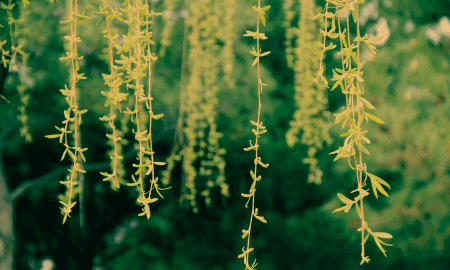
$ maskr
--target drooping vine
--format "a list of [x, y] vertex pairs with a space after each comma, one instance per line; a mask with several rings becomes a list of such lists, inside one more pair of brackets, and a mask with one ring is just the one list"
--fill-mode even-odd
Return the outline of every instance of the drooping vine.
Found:
[[285, 48], [285, 53], [288, 67], [294, 68], [294, 43], [295, 33], [298, 29], [291, 25], [297, 13], [294, 9], [294, 7], [297, 1], [295, 0], [285, 0], [283, 3], [284, 19], [283, 26], [285, 30], [285, 42], [284, 40]]
[[253, 181], [248, 194], [240, 194], [245, 198], [249, 198], [245, 206], [247, 208], [251, 199], [252, 203], [252, 209], [248, 230], [242, 230], [243, 234], [242, 237], [244, 240], [247, 236], [247, 246], [242, 248], [243, 253], [238, 256], [238, 258], [244, 258], [245, 269], [255, 269], [258, 263], [255, 260], [250, 266], [249, 257], [250, 253], [255, 249], [250, 247], [250, 239], [253, 217], [254, 217], [264, 223], [267, 223], [263, 216], [258, 216], [258, 208], [255, 208], [255, 199], [256, 183], [261, 180], [261, 175], [257, 175], [258, 164], [266, 169], [270, 164], [265, 164], [261, 161], [261, 157], [258, 154], [259, 145], [258, 144], [258, 140], [261, 135], [267, 132], [261, 121], [261, 97], [262, 87], [267, 85], [262, 82], [260, 74], [260, 58], [270, 54], [270, 51], [261, 53], [260, 44], [260, 40], [264, 40], [268, 39], [265, 34], [260, 32], [260, 20], [265, 27], [266, 20], [264, 14], [271, 7], [269, 6], [261, 7], [260, 0], [258, 0], [258, 5], [252, 7], [257, 13], [257, 32], [247, 31], [245, 35], [257, 40], [257, 47], [250, 52], [255, 58], [252, 65], [253, 66], [257, 65], [257, 73], [258, 79], [257, 84], [258, 104], [259, 104], [258, 108], [257, 121], [249, 121], [257, 128], [252, 130], [255, 136], [255, 141], [254, 146], [250, 140], [250, 147], [243, 149], [247, 151], [255, 150], [254, 169], [249, 172]]
[[[302, 130], [301, 143], [308, 146], [307, 157], [302, 161], [310, 166], [307, 182], [321, 184], [322, 171], [318, 168], [318, 161], [315, 155], [317, 151], [323, 147], [323, 143], [331, 144], [331, 138], [329, 132], [331, 125], [329, 120], [331, 117], [330, 111], [326, 111], [327, 99], [325, 96], [325, 87], [314, 83], [313, 77], [320, 67], [316, 57], [311, 57], [315, 51], [316, 45], [319, 40], [317, 33], [318, 25], [312, 19], [316, 8], [313, 0], [298, 0], [298, 6], [294, 5], [294, 1], [285, 1], [284, 6], [286, 20], [284, 24], [286, 31], [286, 57], [288, 61], [288, 66], [294, 70], [296, 111], [294, 114], [294, 120], [290, 121], [290, 128], [286, 134], [286, 139], [288, 146], [292, 148], [299, 140], [298, 138], [300, 130]], [[291, 24], [296, 13], [299, 13], [299, 17], [297, 27], [292, 27]], [[294, 7], [300, 11], [294, 12]], [[292, 44], [294, 39], [295, 45]]]
[[[107, 0], [105, 0], [99, 11], [94, 13], [105, 16], [106, 30], [103, 32], [108, 41], [108, 46], [109, 66], [110, 74], [103, 74], [105, 84], [109, 86], [110, 92], [102, 91], [101, 92], [107, 99], [104, 106], [109, 106], [110, 111], [108, 116], [103, 116], [100, 120], [104, 122], [111, 131], [111, 133], [106, 135], [108, 138], [108, 143], [111, 147], [111, 149], [108, 153], [110, 157], [112, 173], [102, 172], [100, 173], [105, 177], [102, 181], [111, 181], [111, 188], [116, 191], [124, 181], [123, 177], [125, 173], [123, 162], [122, 149], [124, 132], [116, 127], [116, 123], [118, 118], [117, 114], [121, 109], [121, 102], [127, 99], [128, 93], [121, 93], [120, 88], [123, 83], [122, 74], [118, 66], [114, 65], [114, 51], [113, 46], [118, 47], [113, 38], [111, 27], [111, 21], [115, 19], [122, 21], [121, 15], [123, 14], [116, 9], [113, 9]], [[123, 115], [121, 119], [127, 119]], [[118, 34], [115, 35], [117, 38]]]
[[[380, 124], [385, 124], [381, 119], [365, 111], [367, 109], [375, 110], [375, 108], [369, 101], [362, 97], [365, 91], [363, 83], [364, 81], [362, 68], [365, 62], [361, 62], [360, 51], [360, 43], [365, 43], [370, 51], [375, 55], [376, 49], [374, 45], [384, 37], [369, 38], [367, 34], [361, 38], [360, 31], [359, 6], [365, 0], [327, 0], [324, 12], [315, 17], [325, 18], [325, 28], [321, 31], [323, 38], [321, 49], [317, 54], [321, 55], [320, 66], [315, 82], [323, 82], [328, 88], [328, 83], [323, 75], [324, 69], [322, 65], [323, 54], [327, 51], [333, 49], [337, 46], [332, 43], [326, 47], [326, 37], [333, 39], [339, 38], [342, 67], [333, 69], [332, 81], [336, 81], [330, 91], [339, 87], [346, 98], [346, 105], [340, 113], [335, 114], [335, 125], [343, 121], [342, 128], [349, 124], [348, 131], [340, 135], [346, 138], [343, 146], [329, 154], [337, 154], [334, 161], [347, 157], [349, 166], [356, 172], [358, 188], [350, 193], [359, 192], [353, 200], [339, 193], [338, 198], [346, 205], [333, 211], [334, 212], [343, 211], [348, 212], [354, 204], [356, 211], [361, 220], [361, 226], [358, 230], [361, 234], [361, 264], [371, 261], [365, 254], [365, 244], [370, 234], [380, 250], [386, 255], [382, 245], [393, 246], [379, 239], [391, 239], [392, 235], [382, 232], [373, 232], [364, 217], [363, 198], [369, 195], [368, 189], [363, 189], [369, 176], [374, 196], [378, 198], [377, 191], [388, 197], [383, 185], [391, 189], [387, 182], [367, 171], [367, 165], [362, 160], [362, 153], [370, 154], [364, 144], [370, 144], [370, 140], [366, 136], [367, 130], [363, 130], [361, 126], [364, 119], [367, 123], [369, 119]], [[352, 17], [356, 31], [356, 36], [352, 41], [350, 25], [350, 16]], [[327, 23], [330, 18], [332, 27], [328, 30]], [[345, 18], [342, 28], [340, 20], [341, 16]], [[363, 181], [363, 172], [365, 176]]]
[[[168, 183], [175, 160], [182, 158], [183, 177], [181, 201], [187, 201], [195, 213], [199, 211], [196, 200], [198, 186], [201, 178], [204, 189], [199, 194], [205, 197], [206, 206], [211, 205], [211, 188], [220, 187], [222, 196], [229, 197], [228, 185], [225, 181], [225, 161], [223, 157], [225, 150], [220, 148], [218, 140], [222, 135], [217, 129], [216, 125], [218, 100], [217, 95], [218, 91], [232, 85], [231, 81], [232, 63], [233, 56], [232, 52], [233, 36], [228, 31], [232, 30], [232, 23], [229, 19], [234, 17], [234, 0], [228, 0], [223, 3], [219, 1], [203, 0], [199, 2], [190, 2], [188, 6], [189, 16], [186, 21], [185, 36], [189, 28], [188, 40], [189, 49], [187, 65], [188, 74], [187, 85], [183, 86], [186, 69], [182, 66], [181, 96], [179, 125], [183, 125], [182, 130], [184, 143], [179, 156], [175, 153], [179, 145], [174, 146], [172, 153], [168, 159], [168, 167], [164, 174], [164, 183]], [[221, 85], [219, 78], [221, 73], [227, 82]], [[182, 55], [186, 55], [185, 48]]]
[[[64, 195], [59, 195], [60, 202], [64, 207], [60, 209], [64, 216], [63, 223], [64, 224], [76, 203], [74, 199], [83, 187], [82, 185], [83, 176], [82, 174], [87, 172], [83, 168], [83, 163], [85, 159], [83, 152], [88, 148], [82, 148], [81, 143], [80, 125], [81, 123], [81, 115], [87, 112], [87, 109], [79, 110], [78, 103], [77, 82], [86, 78], [83, 73], [78, 73], [80, 67], [78, 61], [82, 60], [83, 56], [78, 56], [77, 45], [82, 40], [77, 35], [78, 18], [89, 18], [78, 12], [77, 0], [69, 0], [67, 3], [68, 19], [59, 23], [69, 27], [69, 35], [63, 37], [70, 42], [67, 43], [69, 47], [65, 57], [61, 57], [60, 60], [69, 62], [71, 74], [70, 79], [70, 89], [66, 84], [64, 89], [60, 90], [69, 106], [64, 112], [65, 120], [62, 122], [64, 127], [54, 127], [62, 133], [44, 136], [50, 138], [59, 138], [59, 142], [63, 144], [66, 148], [61, 159], [62, 161], [67, 154], [72, 161], [72, 165], [68, 175], [65, 181], [60, 181], [60, 183], [66, 186], [66, 191]], [[73, 135], [73, 146], [70, 145], [68, 133]]]
[[[123, 36], [124, 42], [122, 46], [118, 45], [117, 46], [121, 59], [116, 61], [126, 73], [124, 81], [128, 89], [134, 90], [134, 108], [132, 112], [129, 107], [122, 113], [131, 115], [131, 120], [134, 124], [132, 131], [135, 135], [135, 147], [138, 151], [138, 163], [134, 163], [132, 166], [138, 169], [131, 175], [133, 183], [127, 183], [128, 186], [136, 186], [139, 193], [137, 201], [143, 208], [139, 216], [145, 215], [149, 220], [151, 215], [149, 204], [158, 200], [158, 198], [152, 198], [151, 193], [154, 188], [161, 198], [164, 198], [159, 191], [157, 176], [155, 179], [155, 165], [160, 166], [165, 165], [165, 162], [158, 162], [154, 160], [154, 156], [151, 132], [152, 124], [152, 120], [157, 120], [163, 117], [163, 114], [155, 114], [152, 109], [151, 82], [151, 67], [152, 61], [156, 61], [156, 56], [150, 51], [150, 46], [156, 44], [151, 40], [153, 32], [149, 32], [149, 28], [152, 23], [152, 18], [162, 14], [158, 13], [149, 12], [149, 6], [147, 1], [135, 0], [133, 4], [129, 1], [124, 1], [123, 5], [128, 7], [121, 10], [127, 15], [127, 19], [123, 20], [129, 27], [128, 34]], [[145, 192], [144, 180], [146, 176], [151, 174], [150, 188], [148, 192]], [[145, 94], [143, 82], [139, 79], [148, 76], [147, 89], [149, 91]], [[149, 126], [145, 125], [148, 120]], [[147, 74], [143, 73], [147, 70]], [[138, 176], [136, 180], [135, 175]]]
[[163, 17], [165, 20], [164, 26], [161, 33], [161, 41], [160, 54], [163, 58], [164, 57], [167, 49], [171, 44], [172, 43], [170, 38], [173, 32], [174, 25], [177, 18], [176, 13], [176, 8], [179, 1], [180, 0], [165, 0], [163, 3], [165, 7], [165, 12], [163, 13]]
[[[8, 0], [8, 4], [0, 3], [0, 8], [6, 11], [9, 28], [9, 36], [11, 45], [9, 51], [6, 47], [8, 40], [6, 39], [2, 41], [0, 37], [0, 51], [2, 56], [1, 63], [12, 72], [17, 72], [20, 84], [17, 88], [21, 103], [18, 107], [19, 114], [17, 117], [23, 126], [20, 129], [20, 135], [24, 138], [26, 142], [32, 142], [33, 138], [29, 131], [27, 108], [30, 100], [30, 96], [27, 92], [29, 85], [26, 78], [27, 78], [30, 71], [27, 65], [30, 54], [26, 51], [27, 37], [26, 31], [30, 31], [25, 27], [24, 22], [30, 10], [27, 10], [27, 5], [30, 5], [29, 1], [23, 0], [23, 8], [20, 9], [20, 14], [18, 19], [14, 19], [13, 10], [16, 5], [10, 0]], [[6, 27], [0, 24], [0, 28], [4, 28]], [[0, 96], [8, 102], [3, 96]]]

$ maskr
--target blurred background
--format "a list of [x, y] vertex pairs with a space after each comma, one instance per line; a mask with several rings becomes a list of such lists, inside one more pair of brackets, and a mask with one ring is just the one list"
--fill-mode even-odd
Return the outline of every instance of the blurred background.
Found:
[[[256, 205], [268, 223], [253, 222], [251, 240], [259, 270], [272, 269], [448, 269], [450, 264], [450, 103], [448, 98], [450, 77], [450, 0], [366, 0], [361, 9], [361, 32], [387, 37], [380, 44], [376, 55], [363, 54], [366, 97], [377, 109], [374, 113], [387, 124], [363, 123], [368, 130], [370, 156], [364, 155], [369, 171], [391, 184], [390, 198], [369, 196], [364, 201], [365, 216], [372, 230], [393, 234], [385, 258], [371, 238], [366, 244], [366, 253], [371, 259], [370, 263], [360, 267], [360, 247], [359, 219], [355, 211], [330, 213], [342, 204], [335, 194], [339, 192], [349, 197], [356, 186], [355, 176], [345, 160], [332, 161], [334, 156], [328, 155], [343, 143], [340, 125], [332, 127], [333, 143], [317, 153], [319, 165], [324, 173], [321, 185], [307, 184], [308, 166], [302, 163], [308, 149], [299, 143], [292, 149], [287, 146], [285, 136], [295, 110], [293, 71], [287, 67], [285, 55], [282, 0], [263, 0], [261, 5], [272, 5], [266, 13], [267, 24], [261, 29], [269, 39], [262, 42], [262, 50], [273, 52], [262, 60], [262, 75], [267, 85], [262, 94], [262, 120], [268, 131], [260, 140], [260, 156], [271, 166], [261, 170], [262, 181], [258, 182]], [[250, 209], [244, 207], [246, 200], [239, 195], [248, 192], [251, 182], [249, 172], [253, 165], [253, 153], [242, 151], [254, 137], [249, 120], [257, 119], [256, 68], [250, 68], [253, 58], [249, 53], [255, 41], [242, 36], [246, 30], [255, 31], [255, 13], [251, 8], [257, 1], [238, 0], [235, 22], [235, 87], [219, 93], [218, 129], [224, 135], [219, 144], [226, 149], [226, 180], [229, 184], [231, 196], [223, 203], [217, 190], [212, 194], [213, 204], [207, 208], [200, 196], [198, 215], [179, 207], [181, 165], [176, 165], [172, 177], [172, 189], [163, 192], [165, 198], [152, 205], [152, 219], [137, 216], [141, 208], [135, 204], [136, 191], [125, 186], [118, 192], [113, 192], [98, 171], [88, 171], [85, 182], [86, 228], [80, 229], [78, 206], [63, 226], [57, 196], [65, 191], [60, 182], [64, 174], [52, 177], [49, 173], [69, 164], [68, 160], [59, 162], [64, 147], [55, 140], [46, 139], [64, 119], [63, 110], [68, 108], [59, 90], [67, 83], [68, 67], [58, 59], [64, 55], [63, 36], [58, 24], [65, 16], [65, 1], [54, 2], [30, 0], [26, 25], [30, 57], [27, 68], [19, 65], [9, 71], [0, 66], [0, 92], [11, 104], [0, 98], [1, 182], [12, 191], [31, 180], [42, 180], [15, 199], [13, 211], [15, 252], [13, 269], [80, 269], [84, 270], [201, 269], [217, 270], [244, 269], [243, 260], [237, 258], [245, 244], [241, 230], [248, 228]], [[79, 64], [89, 80], [80, 82], [81, 108], [89, 108], [81, 126], [87, 164], [101, 164], [108, 159], [104, 125], [99, 119], [105, 112], [102, 90], [106, 90], [101, 74], [109, 70], [100, 52], [106, 44], [102, 33], [104, 20], [90, 12], [93, 19], [79, 30], [82, 41], [78, 51], [86, 59]], [[154, 110], [166, 116], [154, 126], [156, 160], [164, 160], [170, 153], [178, 115], [184, 10], [180, 9], [171, 17], [175, 22], [171, 45], [154, 66]], [[30, 98], [28, 109], [30, 131], [35, 141], [27, 145], [19, 134], [20, 123], [17, 119], [19, 73], [26, 84]], [[327, 93], [330, 111], [336, 114], [345, 103], [345, 97], [337, 90]], [[330, 81], [333, 69], [340, 63], [338, 54], [331, 52], [325, 57], [326, 75]], [[6, 11], [0, 9], [1, 39], [6, 40], [9, 34]], [[164, 0], [154, 0], [154, 9], [164, 13]], [[161, 17], [155, 22], [156, 29], [164, 23]], [[160, 40], [160, 33], [155, 29], [155, 39]], [[316, 1], [322, 8], [326, 1]]]

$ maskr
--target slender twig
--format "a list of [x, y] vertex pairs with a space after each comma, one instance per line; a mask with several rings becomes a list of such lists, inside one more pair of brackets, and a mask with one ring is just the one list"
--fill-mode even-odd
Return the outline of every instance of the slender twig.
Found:
[[[71, 168], [71, 166], [65, 166], [56, 169], [42, 176], [35, 179], [25, 181], [12, 191], [11, 191], [9, 196], [11, 200], [15, 200], [22, 196], [26, 191], [32, 188], [42, 187], [47, 184], [52, 180], [58, 177], [67, 172], [67, 170]], [[106, 161], [94, 163], [85, 164], [85, 172], [91, 171], [95, 171], [104, 169], [109, 167], [111, 161]], [[124, 154], [124, 160], [131, 159], [138, 150], [131, 148], [125, 156]]]

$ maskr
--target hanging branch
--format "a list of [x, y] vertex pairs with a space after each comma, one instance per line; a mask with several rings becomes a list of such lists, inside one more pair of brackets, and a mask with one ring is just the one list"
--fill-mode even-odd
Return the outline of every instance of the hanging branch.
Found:
[[[363, 41], [374, 55], [376, 50], [374, 44], [384, 37], [369, 39], [367, 33], [364, 37], [360, 37], [359, 14], [359, 5], [364, 1], [336, 0], [327, 0], [324, 13], [315, 17], [325, 18], [325, 29], [320, 31], [323, 35], [325, 41], [321, 45], [322, 49], [315, 54], [321, 55], [319, 72], [315, 80], [317, 84], [321, 80], [328, 88], [328, 83], [323, 74], [322, 60], [325, 52], [333, 49], [337, 46], [332, 44], [326, 46], [326, 37], [333, 39], [339, 38], [341, 47], [340, 54], [342, 58], [342, 68], [334, 68], [332, 80], [336, 82], [331, 89], [331, 91], [339, 87], [346, 96], [346, 105], [340, 113], [335, 114], [335, 124], [339, 124], [344, 119], [342, 129], [349, 123], [349, 130], [341, 135], [346, 138], [342, 147], [329, 154], [337, 154], [334, 161], [347, 157], [349, 166], [356, 171], [358, 189], [351, 191], [360, 193], [352, 200], [339, 193], [338, 198], [346, 205], [333, 211], [333, 213], [343, 210], [347, 213], [354, 204], [356, 211], [361, 220], [361, 227], [357, 230], [361, 232], [361, 264], [371, 261], [365, 254], [364, 246], [370, 234], [379, 248], [386, 257], [386, 253], [382, 245], [392, 246], [392, 244], [385, 243], [379, 238], [390, 239], [392, 235], [382, 232], [373, 232], [365, 221], [363, 205], [363, 198], [369, 195], [369, 189], [364, 189], [368, 176], [371, 182], [374, 195], [378, 198], [377, 191], [388, 197], [383, 185], [390, 189], [389, 183], [367, 171], [367, 165], [362, 162], [362, 153], [371, 154], [363, 144], [370, 144], [370, 140], [366, 136], [367, 130], [362, 130], [361, 124], [365, 118], [366, 122], [370, 119], [380, 124], [385, 124], [381, 119], [365, 111], [365, 108], [375, 110], [374, 106], [362, 96], [364, 92], [362, 68], [364, 64], [360, 57], [360, 45]], [[356, 26], [357, 35], [352, 44], [350, 30], [350, 17], [351, 15]], [[346, 26], [342, 32], [340, 20], [341, 15], [346, 17]], [[331, 18], [331, 30], [327, 28], [327, 20]], [[335, 13], [328, 11], [333, 8], [329, 6], [334, 4]], [[338, 27], [338, 33], [336, 33], [336, 23]], [[363, 181], [363, 171], [366, 176]], [[352, 67], [352, 60], [356, 67]], [[352, 166], [352, 159], [355, 165]]]
[[111, 20], [116, 19], [120, 21], [123, 21], [121, 17], [122, 13], [112, 8], [108, 1], [105, 0], [100, 12], [95, 12], [95, 14], [104, 15], [106, 24], [105, 37], [108, 41], [109, 63], [110, 74], [102, 74], [105, 81], [105, 84], [109, 86], [110, 90], [109, 92], [101, 91], [101, 94], [106, 97], [105, 107], [109, 105], [109, 115], [101, 117], [100, 120], [105, 122], [111, 130], [111, 134], [107, 134], [111, 148], [111, 149], [108, 153], [110, 156], [112, 173], [102, 172], [99, 173], [105, 177], [102, 181], [110, 181], [112, 190], [119, 190], [121, 182], [124, 183], [123, 177], [124, 175], [122, 150], [124, 132], [118, 129], [115, 124], [117, 116], [118, 110], [121, 110], [121, 102], [127, 99], [128, 93], [120, 93], [120, 88], [123, 83], [122, 74], [118, 67], [114, 65], [114, 61], [113, 46], [117, 48], [112, 35], [111, 26]]
[[[69, 24], [70, 30], [70, 35], [63, 37], [69, 41], [69, 52], [66, 52], [67, 56], [59, 58], [62, 61], [69, 61], [71, 71], [70, 90], [66, 84], [64, 89], [60, 90], [69, 106], [64, 112], [65, 120], [61, 123], [65, 124], [62, 128], [55, 126], [56, 129], [62, 133], [59, 134], [47, 135], [46, 138], [59, 138], [59, 142], [63, 144], [66, 148], [61, 159], [62, 161], [67, 153], [71, 159], [73, 164], [65, 181], [60, 181], [60, 183], [66, 186], [66, 193], [59, 196], [60, 202], [64, 207], [60, 209], [64, 216], [63, 220], [63, 224], [65, 223], [76, 203], [73, 201], [77, 194], [83, 191], [83, 178], [82, 174], [87, 172], [83, 168], [83, 162], [87, 161], [82, 153], [88, 149], [81, 147], [81, 136], [79, 128], [81, 121], [81, 115], [87, 112], [87, 110], [79, 110], [77, 93], [76, 89], [76, 85], [79, 80], [86, 79], [83, 73], [79, 74], [78, 72], [80, 68], [78, 61], [83, 59], [83, 56], [79, 57], [77, 51], [77, 45], [81, 40], [77, 35], [77, 18], [90, 18], [78, 13], [77, 0], [70, 0], [68, 3], [68, 13], [69, 19], [65, 21], [61, 21], [60, 24]], [[74, 146], [69, 146], [68, 134], [73, 133]], [[79, 190], [75, 187], [78, 185], [77, 179], [80, 181]], [[83, 200], [82, 196], [80, 196], [80, 205]], [[83, 228], [83, 218], [80, 221]]]
[[[299, 0], [300, 7], [294, 6], [294, 1], [285, 1], [284, 6], [286, 20], [284, 24], [286, 31], [286, 57], [288, 61], [288, 66], [294, 70], [295, 74], [295, 96], [296, 110], [290, 123], [290, 127], [286, 135], [286, 141], [289, 147], [293, 148], [299, 140], [298, 136], [301, 129], [302, 130], [301, 143], [308, 147], [307, 153], [308, 157], [303, 159], [303, 164], [310, 164], [307, 182], [310, 183], [321, 184], [323, 174], [318, 165], [318, 160], [315, 155], [317, 151], [323, 148], [323, 143], [326, 142], [329, 146], [332, 141], [329, 132], [332, 125], [329, 120], [331, 119], [331, 113], [326, 111], [327, 103], [327, 99], [325, 96], [325, 86], [315, 84], [312, 75], [318, 71], [319, 65], [317, 60], [318, 56], [314, 57], [308, 57], [315, 52], [319, 37], [317, 33], [318, 24], [312, 20], [313, 13], [316, 9], [313, 0]], [[296, 27], [292, 27], [291, 23], [296, 13], [300, 16]], [[297, 8], [299, 12], [294, 12]], [[295, 45], [292, 44], [295, 39]]]
[[258, 104], [259, 102], [258, 111], [257, 122], [251, 121], [249, 122], [257, 128], [252, 130], [252, 131], [256, 137], [254, 146], [250, 140], [250, 147], [243, 149], [246, 151], [255, 150], [254, 171], [249, 171], [253, 181], [248, 194], [242, 194], [240, 195], [248, 199], [247, 203], [245, 206], [247, 209], [249, 200], [252, 200], [252, 210], [248, 230], [242, 230], [243, 233], [242, 238], [247, 237], [247, 246], [242, 248], [243, 253], [238, 256], [238, 258], [244, 258], [245, 269], [255, 269], [256, 265], [257, 265], [256, 258], [250, 267], [249, 261], [249, 254], [255, 249], [250, 247], [250, 239], [253, 217], [254, 217], [264, 223], [267, 223], [263, 216], [258, 216], [258, 208], [255, 208], [255, 200], [256, 182], [261, 181], [261, 175], [257, 177], [257, 171], [258, 165], [266, 168], [270, 165], [262, 163], [261, 159], [258, 155], [258, 147], [259, 149], [258, 140], [260, 135], [266, 133], [267, 131], [260, 120], [261, 116], [261, 97], [262, 87], [267, 85], [262, 83], [260, 76], [260, 57], [270, 54], [270, 51], [261, 53], [260, 44], [260, 39], [264, 40], [268, 39], [264, 33], [260, 33], [260, 24], [259, 26], [260, 19], [264, 27], [266, 22], [264, 14], [271, 6], [268, 6], [261, 8], [260, 4], [260, 0], [258, 0], [258, 6], [251, 6], [258, 13], [257, 20], [257, 28], [256, 32], [248, 31], [244, 36], [252, 37], [257, 40], [257, 47], [256, 52], [253, 46], [252, 55], [256, 57], [252, 65], [253, 66], [257, 65], [257, 70], [258, 80], [257, 84]]
[[[217, 122], [219, 101], [217, 95], [220, 90], [233, 85], [231, 75], [233, 64], [232, 44], [234, 44], [232, 19], [234, 15], [234, 0], [220, 1], [202, 0], [198, 2], [190, 2], [188, 6], [189, 14], [185, 22], [181, 77], [180, 109], [178, 127], [179, 142], [175, 136], [171, 153], [167, 160], [168, 165], [166, 171], [163, 172], [163, 183], [167, 185], [170, 181], [171, 172], [175, 165], [175, 161], [182, 161], [182, 167], [183, 171], [180, 204], [191, 207], [194, 213], [198, 213], [197, 196], [198, 185], [205, 187], [198, 195], [205, 197], [205, 203], [207, 207], [212, 203], [211, 194], [212, 188], [219, 187], [223, 200], [229, 196], [228, 185], [225, 181], [225, 161], [223, 157], [226, 149], [220, 148], [219, 139], [223, 136], [218, 130]], [[220, 78], [223, 73], [225, 83], [221, 83]], [[198, 160], [201, 167], [197, 169], [195, 165]], [[223, 46], [215, 45], [222, 42]], [[180, 154], [177, 152], [181, 146]], [[202, 8], [198, 8], [199, 4]]]
[[[6, 10], [8, 23], [11, 46], [10, 51], [2, 47], [7, 44], [7, 40], [2, 41], [0, 38], [0, 50], [2, 57], [0, 63], [3, 63], [4, 67], [8, 68], [8, 72], [17, 72], [20, 84], [17, 88], [21, 103], [18, 107], [19, 114], [17, 117], [22, 124], [20, 130], [20, 134], [25, 140], [25, 142], [29, 143], [33, 141], [32, 135], [29, 131], [27, 109], [30, 98], [26, 91], [28, 87], [24, 77], [28, 75], [29, 69], [27, 66], [29, 55], [24, 48], [26, 45], [26, 39], [27, 37], [23, 27], [24, 23], [30, 11], [25, 8], [30, 4], [27, 0], [22, 0], [23, 8], [21, 8], [19, 18], [15, 19], [13, 15], [13, 10], [18, 4], [13, 4], [11, 0], [8, 0], [8, 4], [0, 3], [0, 9]], [[1, 94], [0, 98], [4, 99], [7, 103], [14, 105]], [[21, 55], [21, 64], [18, 60], [18, 55]], [[0, 29], [5, 26], [0, 25]]]
[[[127, 89], [134, 89], [134, 108], [132, 112], [128, 107], [123, 113], [130, 116], [136, 128], [131, 131], [135, 134], [136, 145], [135, 146], [138, 150], [138, 162], [131, 165], [137, 169], [132, 176], [132, 183], [127, 183], [128, 186], [136, 186], [139, 193], [137, 201], [143, 208], [139, 216], [145, 215], [148, 219], [151, 217], [149, 204], [158, 200], [158, 198], [151, 198], [151, 192], [154, 188], [162, 199], [157, 183], [158, 179], [154, 177], [155, 165], [160, 166], [165, 165], [165, 162], [155, 162], [153, 156], [154, 154], [153, 149], [151, 128], [152, 126], [152, 119], [156, 120], [161, 118], [164, 114], [159, 114], [155, 115], [152, 110], [151, 102], [153, 98], [151, 96], [151, 61], [156, 61], [156, 56], [150, 52], [150, 44], [155, 45], [151, 39], [153, 33], [148, 31], [148, 27], [152, 22], [148, 20], [154, 16], [162, 15], [159, 13], [148, 12], [149, 7], [147, 1], [143, 5], [141, 0], [135, 0], [133, 6], [130, 1], [125, 1], [124, 5], [128, 5], [128, 9], [122, 9], [128, 16], [128, 20], [123, 20], [129, 27], [128, 35], [124, 36], [124, 43], [122, 46], [115, 44], [121, 59], [114, 62], [123, 65], [119, 68], [126, 72], [126, 77], [125, 81]], [[144, 85], [140, 83], [140, 78], [146, 76], [145, 71], [148, 67], [149, 78], [148, 85], [148, 95], [144, 94]], [[144, 182], [145, 176], [152, 174], [150, 191], [145, 192]], [[149, 120], [150, 129], [146, 129], [146, 121]], [[144, 54], [147, 47], [147, 55]], [[149, 111], [144, 111], [146, 107]], [[137, 180], [134, 175], [138, 175]], [[145, 26], [145, 30], [141, 29]]]

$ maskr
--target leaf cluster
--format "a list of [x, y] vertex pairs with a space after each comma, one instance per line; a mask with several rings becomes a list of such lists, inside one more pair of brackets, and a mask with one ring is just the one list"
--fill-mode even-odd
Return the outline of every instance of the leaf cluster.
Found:
[[[385, 124], [381, 119], [365, 111], [365, 107], [375, 111], [375, 107], [363, 97], [364, 91], [363, 67], [365, 63], [360, 61], [360, 43], [363, 42], [368, 45], [370, 51], [375, 53], [376, 49], [373, 44], [379, 41], [379, 38], [369, 39], [367, 34], [361, 38], [359, 24], [359, 6], [364, 0], [353, 1], [345, 0], [327, 0], [325, 11], [314, 18], [323, 18], [325, 22], [324, 30], [320, 31], [323, 36], [323, 43], [318, 43], [321, 48], [316, 54], [321, 55], [320, 66], [315, 82], [321, 81], [328, 87], [328, 82], [323, 75], [322, 59], [326, 51], [332, 50], [337, 46], [331, 42], [327, 47], [326, 38], [339, 39], [340, 49], [339, 56], [341, 56], [342, 68], [334, 68], [331, 81], [335, 81], [331, 91], [339, 86], [342, 92], [346, 97], [346, 107], [342, 107], [342, 112], [335, 114], [335, 124], [339, 124], [343, 120], [342, 129], [348, 124], [350, 128], [340, 136], [345, 137], [344, 145], [329, 154], [337, 154], [334, 161], [347, 157], [349, 166], [357, 173], [358, 188], [352, 192], [358, 191], [359, 195], [353, 201], [338, 192], [338, 197], [346, 205], [333, 211], [334, 212], [343, 211], [348, 212], [354, 204], [361, 221], [362, 251], [361, 255], [362, 259], [361, 264], [368, 262], [369, 258], [365, 256], [364, 245], [368, 236], [364, 237], [365, 231], [373, 235], [364, 220], [363, 203], [363, 198], [369, 194], [364, 188], [368, 176], [371, 180], [373, 193], [378, 199], [377, 190], [385, 196], [389, 196], [382, 186], [390, 187], [384, 180], [372, 174], [367, 172], [367, 165], [362, 162], [362, 153], [371, 154], [363, 144], [370, 144], [370, 140], [366, 136], [368, 131], [362, 129], [361, 125], [364, 119], [367, 123], [369, 119], [380, 124]], [[351, 43], [350, 23], [348, 19], [351, 15], [357, 29], [357, 34]], [[342, 31], [340, 19], [341, 15], [347, 17], [346, 26]], [[373, 237], [381, 251], [385, 254], [377, 237]], [[331, 28], [328, 29], [327, 24], [331, 18]], [[334, 13], [327, 11], [336, 9]], [[365, 179], [361, 179], [364, 171]]]

